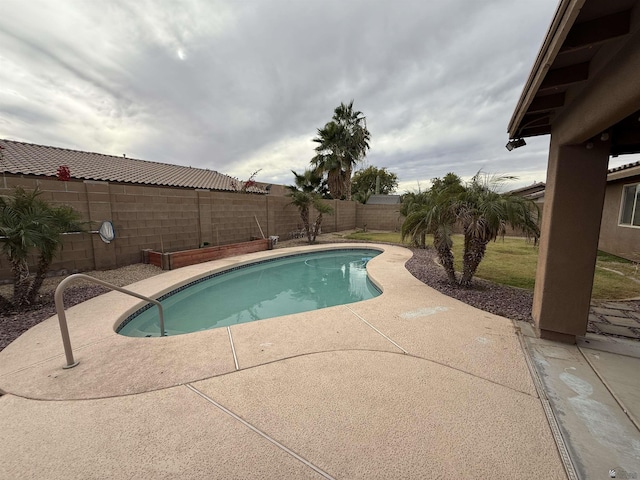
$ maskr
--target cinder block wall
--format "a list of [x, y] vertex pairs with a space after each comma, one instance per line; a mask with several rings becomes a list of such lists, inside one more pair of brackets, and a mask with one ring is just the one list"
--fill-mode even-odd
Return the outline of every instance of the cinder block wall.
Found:
[[356, 216], [355, 221], [356, 227], [361, 229], [366, 226], [367, 230], [377, 230], [400, 231], [404, 218], [400, 213], [400, 205], [368, 205], [356, 204]]
[[[86, 221], [90, 221], [89, 230], [97, 230], [103, 220], [112, 220], [117, 238], [110, 244], [103, 243], [97, 234], [77, 234], [65, 236], [62, 250], [52, 266], [51, 273], [70, 273], [95, 269], [108, 269], [140, 262], [141, 250], [150, 248], [160, 252], [197, 248], [206, 242], [213, 246], [246, 241], [261, 236], [260, 227], [265, 236], [277, 235], [283, 240], [289, 238], [289, 233], [301, 229], [302, 223], [297, 208], [291, 205], [289, 197], [269, 195], [252, 195], [192, 189], [74, 180], [63, 182], [47, 177], [17, 176], [4, 174], [0, 183], [0, 195], [11, 195], [13, 187], [20, 185], [29, 190], [39, 187], [42, 191], [42, 198], [52, 203], [69, 205], [78, 211]], [[395, 230], [401, 225], [397, 206], [374, 206], [332, 200], [333, 214], [324, 216], [322, 229], [325, 233], [360, 228], [366, 223], [368, 229]], [[0, 281], [11, 280], [10, 266], [6, 257], [0, 255]], [[36, 261], [35, 254], [29, 261], [35, 269]]]

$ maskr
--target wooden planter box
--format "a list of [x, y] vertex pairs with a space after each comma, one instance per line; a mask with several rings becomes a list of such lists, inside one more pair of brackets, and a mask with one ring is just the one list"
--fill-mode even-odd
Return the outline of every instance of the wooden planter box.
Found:
[[272, 249], [272, 240], [268, 239], [260, 239], [246, 242], [213, 247], [208, 247], [174, 252], [162, 253], [147, 249], [142, 251], [143, 263], [155, 265], [165, 270], [170, 270], [186, 266], [243, 254], [250, 253]]

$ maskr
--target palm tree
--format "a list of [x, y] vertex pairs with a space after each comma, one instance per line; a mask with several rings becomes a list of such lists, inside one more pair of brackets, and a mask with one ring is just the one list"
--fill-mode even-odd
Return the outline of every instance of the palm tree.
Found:
[[59, 206], [55, 207], [49, 207], [50, 211], [48, 217], [50, 221], [44, 228], [43, 236], [37, 246], [40, 251], [36, 273], [27, 295], [26, 302], [32, 304], [35, 300], [38, 293], [54, 259], [58, 249], [62, 247], [62, 234], [69, 232], [79, 232], [84, 230], [84, 227], [80, 220], [79, 214], [69, 206]]
[[485, 254], [487, 244], [498, 237], [505, 235], [507, 226], [522, 233], [528, 238], [538, 238], [540, 234], [538, 223], [539, 210], [536, 204], [532, 201], [516, 195], [497, 193], [498, 188], [506, 181], [515, 179], [515, 177], [503, 176], [492, 176], [478, 172], [466, 186], [463, 192], [459, 194], [453, 207], [459, 223], [463, 227], [464, 239], [463, 272], [460, 281], [460, 286], [469, 286], [474, 275]]
[[354, 166], [364, 158], [369, 147], [370, 133], [366, 127], [366, 119], [360, 111], [353, 111], [353, 100], [347, 105], [341, 103], [335, 110], [331, 121], [326, 124], [322, 129], [318, 129], [318, 136], [312, 140], [319, 144], [315, 149], [317, 153], [312, 160], [312, 164], [323, 172], [327, 173], [329, 188], [333, 198], [351, 200], [351, 176]]
[[18, 306], [25, 303], [30, 285], [30, 279], [28, 263], [28, 258], [30, 250], [42, 241], [42, 232], [39, 226], [46, 222], [46, 211], [38, 197], [38, 191], [28, 193], [22, 187], [17, 187], [13, 195], [8, 197], [0, 197], [0, 236], [2, 237], [0, 247], [3, 253], [8, 257], [14, 277], [13, 302], [3, 298], [2, 303]]
[[[0, 250], [8, 257], [14, 277], [13, 301], [0, 297], [0, 303], [5, 307], [11, 306], [19, 308], [33, 302], [40, 288], [57, 250], [61, 244], [61, 234], [71, 229], [80, 231], [79, 215], [69, 207], [51, 207], [39, 197], [42, 193], [37, 189], [29, 193], [21, 187], [17, 187], [11, 196], [0, 197]], [[29, 274], [28, 257], [33, 248], [39, 251], [38, 269], [35, 278]]]
[[318, 129], [318, 136], [312, 140], [319, 144], [315, 149], [317, 153], [311, 161], [315, 171], [327, 174], [327, 185], [332, 197], [336, 199], [341, 199], [345, 198], [344, 185], [345, 184], [344, 177], [342, 147], [344, 140], [344, 130], [336, 123], [332, 121], [326, 124], [322, 129]]
[[[310, 245], [314, 243], [319, 232], [324, 214], [330, 214], [333, 210], [330, 205], [322, 201], [321, 188], [322, 190], [322, 176], [317, 170], [306, 170], [303, 174], [299, 174], [294, 171], [295, 185], [288, 186], [289, 192], [287, 195], [293, 200], [289, 203], [299, 208], [302, 223]], [[312, 207], [317, 214], [316, 218], [312, 226], [310, 222], [310, 213]]]
[[[409, 192], [403, 195], [399, 213], [406, 218], [411, 214], [423, 208], [427, 205], [429, 198], [429, 191], [422, 192], [419, 188], [418, 192]], [[423, 229], [418, 229], [411, 235], [413, 246], [420, 248], [426, 248], [426, 236], [427, 232]], [[415, 229], [409, 229], [413, 231]]]
[[415, 243], [419, 237], [423, 246], [426, 234], [432, 234], [435, 249], [441, 264], [445, 270], [450, 283], [455, 284], [456, 280], [454, 265], [454, 257], [451, 249], [453, 244], [451, 237], [456, 220], [453, 198], [445, 192], [419, 193], [420, 203], [409, 204], [414, 207], [407, 211], [407, 215], [402, 227], [402, 239], [411, 236]]
[[[450, 283], [462, 286], [469, 286], [486, 251], [487, 243], [505, 234], [508, 226], [528, 237], [538, 238], [540, 233], [538, 224], [539, 210], [536, 204], [532, 201], [516, 195], [498, 193], [498, 187], [506, 181], [516, 178], [507, 176], [491, 176], [478, 172], [466, 186], [462, 187], [457, 181], [453, 181], [447, 186], [440, 185], [424, 193], [413, 194], [404, 201], [402, 209], [407, 215], [402, 227], [403, 239], [412, 235], [415, 242], [419, 235], [433, 234], [434, 247], [445, 270]], [[464, 235], [463, 271], [460, 280], [456, 279], [453, 261], [451, 234], [456, 223], [462, 227]]]

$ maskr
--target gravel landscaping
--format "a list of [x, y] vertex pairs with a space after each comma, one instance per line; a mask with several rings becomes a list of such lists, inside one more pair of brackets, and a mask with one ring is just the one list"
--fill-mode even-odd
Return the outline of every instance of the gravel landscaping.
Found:
[[[56, 287], [66, 277], [62, 277], [53, 277], [46, 279], [41, 290], [37, 303], [28, 309], [18, 312], [0, 312], [0, 351], [25, 331], [44, 320], [56, 314], [53, 295]], [[128, 285], [161, 273], [161, 269], [152, 265], [136, 264], [112, 270], [83, 272], [87, 274], [118, 286]], [[64, 297], [65, 307], [70, 307], [107, 292], [105, 287], [80, 281], [71, 285], [65, 290]], [[6, 298], [11, 298], [13, 286], [9, 285], [0, 285], [0, 293]]]

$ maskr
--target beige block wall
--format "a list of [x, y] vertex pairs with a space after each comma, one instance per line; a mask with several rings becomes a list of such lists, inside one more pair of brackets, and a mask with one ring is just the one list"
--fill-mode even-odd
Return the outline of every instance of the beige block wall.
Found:
[[356, 204], [356, 227], [362, 229], [366, 227], [367, 230], [377, 230], [400, 231], [404, 218], [400, 213], [400, 205], [368, 205]]
[[268, 207], [269, 216], [268, 229], [270, 236], [279, 236], [281, 240], [285, 240], [289, 238], [289, 233], [300, 229], [302, 224], [299, 213], [296, 207], [290, 205], [291, 199], [283, 196], [274, 196], [268, 195], [266, 199]]
[[[29, 191], [37, 186], [42, 190], [42, 198], [54, 204], [66, 204], [76, 209], [89, 224], [88, 229], [97, 231], [102, 221], [112, 220], [117, 238], [108, 245], [95, 234], [86, 233], [65, 236], [62, 249], [52, 266], [51, 272], [64, 274], [95, 269], [107, 269], [141, 262], [141, 250], [172, 251], [197, 248], [207, 241], [211, 246], [242, 242], [261, 237], [260, 227], [265, 236], [277, 235], [283, 240], [289, 238], [291, 232], [299, 230], [302, 224], [298, 211], [285, 196], [257, 195], [155, 186], [136, 185], [74, 180], [62, 182], [46, 177], [19, 176], [3, 174], [0, 185], [0, 195], [10, 195], [14, 186], [20, 185]], [[324, 216], [322, 227], [323, 232], [344, 231], [362, 227], [366, 223], [369, 230], [399, 230], [401, 223], [397, 206], [379, 205], [363, 205], [353, 202], [330, 200], [335, 213]], [[0, 255], [0, 281], [9, 281], [12, 276], [7, 258]], [[35, 254], [29, 261], [34, 269], [36, 261]]]

